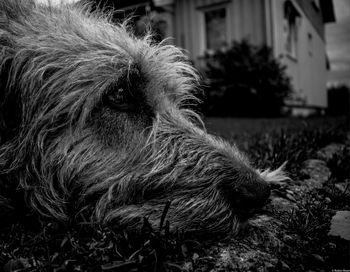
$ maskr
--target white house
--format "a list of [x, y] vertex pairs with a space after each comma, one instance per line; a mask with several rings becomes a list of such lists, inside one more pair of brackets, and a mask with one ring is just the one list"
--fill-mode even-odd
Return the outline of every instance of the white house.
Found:
[[198, 67], [206, 51], [214, 50], [240, 40], [245, 39], [255, 45], [266, 44], [272, 47], [275, 57], [279, 58], [281, 62], [287, 66], [287, 73], [291, 77], [295, 92], [293, 97], [287, 101], [294, 111], [309, 111], [313, 109], [321, 110], [327, 107], [327, 100], [326, 85], [327, 61], [324, 30], [324, 24], [335, 20], [332, 0], [152, 0], [109, 0], [108, 3], [128, 14], [152, 17], [156, 17], [161, 26], [163, 36], [173, 37], [173, 43], [187, 50], [190, 57]]

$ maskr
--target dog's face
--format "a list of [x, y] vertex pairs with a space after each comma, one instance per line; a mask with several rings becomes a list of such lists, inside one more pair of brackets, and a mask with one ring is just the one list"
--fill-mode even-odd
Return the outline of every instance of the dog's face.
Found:
[[239, 223], [239, 217], [264, 204], [269, 194], [269, 189], [266, 181], [283, 177], [278, 172], [262, 174], [250, 166], [249, 161], [234, 146], [207, 134], [200, 126], [200, 117], [187, 107], [196, 101], [192, 93], [196, 88], [198, 76], [181, 51], [172, 45], [156, 45], [151, 43], [151, 37], [137, 39], [130, 34], [125, 25], [114, 25], [100, 15], [91, 14], [80, 7], [67, 6], [47, 7], [23, 0], [5, 0], [0, 5], [0, 46], [2, 114], [2, 136], [0, 160], [4, 179], [18, 184], [26, 193], [28, 203], [42, 214], [62, 220], [93, 207], [97, 219], [106, 222], [114, 222], [132, 227], [138, 225], [145, 215], [152, 222], [157, 222], [167, 201], [172, 201], [168, 217], [174, 228], [230, 233], [236, 230]]
[[[7, 102], [20, 105], [6, 119], [16, 126], [21, 122], [24, 128], [31, 129], [31, 124], [37, 123], [42, 119], [44, 124], [52, 126], [55, 121], [69, 123], [71, 129], [78, 124], [91, 127], [103, 143], [109, 145], [121, 145], [124, 138], [128, 143], [135, 133], [138, 137], [146, 129], [151, 127], [156, 116], [166, 113], [180, 115], [179, 109], [185, 104], [194, 102], [190, 93], [194, 90], [197, 75], [180, 50], [172, 46], [150, 46], [151, 37], [140, 40], [131, 36], [123, 25], [116, 26], [79, 9], [71, 7], [58, 7], [36, 6], [30, 1], [8, 1], [10, 6], [3, 4], [1, 32], [2, 58], [2, 87], [11, 89]], [[15, 112], [22, 115], [13, 121]]]

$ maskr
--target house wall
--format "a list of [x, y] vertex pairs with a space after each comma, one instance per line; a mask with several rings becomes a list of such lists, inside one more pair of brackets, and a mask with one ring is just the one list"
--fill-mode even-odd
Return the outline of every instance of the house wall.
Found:
[[298, 5], [298, 1], [292, 1], [294, 5], [300, 14], [300, 17], [297, 22], [298, 29], [297, 33], [296, 56], [292, 58], [286, 51], [284, 45], [285, 39], [285, 35], [283, 27], [283, 5], [284, 1], [278, 0], [271, 0], [271, 10], [273, 22], [272, 34], [273, 38], [273, 48], [275, 56], [281, 60], [281, 62], [287, 66], [287, 73], [292, 79], [292, 83], [295, 90], [295, 96], [289, 104], [304, 104], [308, 106], [325, 108], [327, 105], [326, 80], [327, 78], [325, 42], [319, 25], [316, 29], [315, 25], [306, 14], [302, 7]]
[[322, 38], [323, 40], [325, 33], [323, 19], [322, 13], [319, 4], [320, 4], [319, 1], [313, 0], [295, 0], [299, 6], [303, 11], [313, 26]]
[[326, 55], [324, 37], [324, 29], [321, 12], [315, 7], [312, 0], [298, 0], [291, 0], [300, 15], [297, 21], [297, 36], [295, 55], [288, 54], [285, 49], [285, 42], [284, 15], [283, 0], [176, 0], [174, 4], [173, 15], [174, 37], [174, 43], [186, 49], [190, 57], [199, 68], [201, 67], [204, 53], [206, 49], [205, 26], [204, 12], [208, 10], [222, 7], [226, 7], [227, 27], [226, 34], [228, 45], [234, 40], [239, 41], [245, 38], [255, 45], [266, 44], [272, 47], [275, 57], [287, 66], [287, 73], [292, 78], [292, 82], [295, 92], [294, 97], [288, 102], [292, 105], [306, 106], [323, 108], [327, 106], [326, 79]]
[[234, 40], [239, 41], [243, 39], [247, 39], [254, 44], [260, 44], [267, 43], [266, 17], [265, 0], [204, 0], [176, 0], [174, 12], [175, 39], [174, 43], [186, 49], [194, 62], [198, 64], [206, 49], [206, 39], [204, 15], [205, 11], [221, 7], [226, 7], [226, 30], [227, 44], [230, 45]]

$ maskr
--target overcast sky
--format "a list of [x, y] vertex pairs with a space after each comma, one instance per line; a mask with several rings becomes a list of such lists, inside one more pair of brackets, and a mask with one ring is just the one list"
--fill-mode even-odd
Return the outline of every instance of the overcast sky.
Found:
[[327, 51], [331, 64], [330, 81], [347, 81], [350, 85], [350, 0], [333, 0], [334, 6], [335, 7], [336, 23], [331, 23], [326, 25], [326, 31]]

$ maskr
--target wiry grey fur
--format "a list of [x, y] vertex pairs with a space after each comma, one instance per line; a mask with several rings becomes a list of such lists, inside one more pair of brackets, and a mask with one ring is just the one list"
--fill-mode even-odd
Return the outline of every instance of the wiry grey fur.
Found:
[[[112, 25], [109, 16], [89, 12], [85, 6], [44, 6], [28, 0], [0, 0], [0, 55], [1, 73], [0, 92], [1, 104], [0, 127], [1, 131], [0, 160], [0, 182], [25, 193], [27, 204], [42, 215], [63, 221], [91, 216], [92, 220], [135, 229], [141, 225], [145, 216], [153, 225], [157, 225], [167, 201], [172, 201], [167, 217], [173, 229], [206, 233], [210, 232], [230, 234], [237, 231], [241, 217], [263, 205], [269, 194], [268, 182], [285, 179], [282, 170], [260, 172], [252, 167], [246, 157], [233, 146], [208, 134], [196, 124], [201, 124], [200, 118], [185, 105], [196, 101], [192, 93], [196, 88], [198, 77], [196, 72], [179, 49], [171, 45], [153, 45], [150, 36], [140, 39], [134, 37], [128, 30], [126, 24]], [[119, 89], [127, 89], [129, 93], [126, 108], [105, 103], [106, 97]]]

